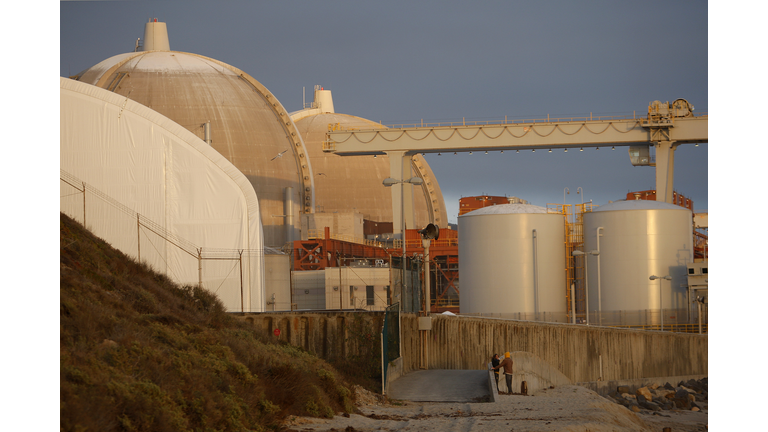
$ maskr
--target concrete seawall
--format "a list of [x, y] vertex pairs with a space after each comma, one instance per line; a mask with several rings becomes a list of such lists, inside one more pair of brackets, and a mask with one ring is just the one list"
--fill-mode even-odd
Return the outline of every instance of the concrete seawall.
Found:
[[[519, 351], [529, 352], [560, 372], [573, 382], [584, 382], [698, 375], [706, 375], [708, 368], [708, 335], [646, 331], [577, 325], [527, 322], [496, 319], [433, 315], [432, 326], [428, 338], [428, 369], [485, 369], [492, 354]], [[417, 315], [403, 314], [401, 320], [403, 362], [403, 374], [419, 369], [419, 341]]]
[[[556, 381], [548, 371], [551, 367], [575, 383], [639, 380], [660, 377], [706, 376], [708, 372], [708, 335], [646, 331], [577, 325], [528, 322], [496, 319], [433, 315], [432, 328], [428, 333], [428, 369], [485, 369], [493, 353], [524, 351], [547, 365], [527, 365], [527, 371], [549, 381]], [[349, 335], [350, 324], [364, 322], [378, 337], [384, 317], [384, 312], [328, 312], [311, 313], [295, 312], [238, 315], [252, 324], [257, 332], [301, 347], [325, 359], [348, 355], [356, 349], [355, 338]], [[401, 342], [402, 362], [400, 371], [403, 375], [419, 369], [419, 351], [418, 316], [414, 314], [401, 314]]]

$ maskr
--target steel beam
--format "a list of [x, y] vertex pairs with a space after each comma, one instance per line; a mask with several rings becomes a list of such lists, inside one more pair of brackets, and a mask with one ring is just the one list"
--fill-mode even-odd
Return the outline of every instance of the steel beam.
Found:
[[[674, 150], [679, 144], [708, 143], [708, 115], [681, 117], [666, 117], [652, 116], [649, 109], [649, 118], [599, 119], [574, 119], [485, 124], [437, 126], [418, 126], [401, 128], [358, 130], [335, 130], [329, 128], [323, 150], [344, 156], [389, 154], [392, 175], [403, 175], [403, 160], [417, 153], [522, 150], [611, 146], [653, 145], [657, 148], [656, 177], [657, 201], [671, 202], [674, 172]], [[393, 189], [393, 218], [396, 228], [401, 219], [401, 207], [396, 198], [403, 192]]]
[[328, 131], [325, 151], [333, 152], [340, 155], [370, 155], [400, 152], [404, 154], [449, 152], [458, 151], [490, 151], [557, 148], [574, 148], [586, 146], [625, 146], [652, 143], [659, 140], [670, 140], [679, 144], [708, 142], [708, 115], [698, 117], [678, 118], [673, 123], [661, 125], [649, 124], [646, 119], [596, 120], [518, 124], [510, 123], [366, 130], [342, 130]]

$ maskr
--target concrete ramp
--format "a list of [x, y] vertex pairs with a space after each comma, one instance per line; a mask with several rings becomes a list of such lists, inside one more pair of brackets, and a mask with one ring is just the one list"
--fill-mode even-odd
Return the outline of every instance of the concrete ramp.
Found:
[[409, 373], [399, 378], [391, 383], [388, 396], [392, 399], [423, 402], [479, 402], [492, 400], [491, 387], [489, 381], [489, 374], [487, 370], [422, 370]]

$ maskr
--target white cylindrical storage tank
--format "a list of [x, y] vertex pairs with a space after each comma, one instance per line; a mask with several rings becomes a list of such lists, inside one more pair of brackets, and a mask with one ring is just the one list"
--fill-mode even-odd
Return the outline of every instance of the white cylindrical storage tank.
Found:
[[[687, 263], [693, 262], [692, 212], [685, 208], [667, 203], [647, 200], [618, 201], [599, 207], [592, 212], [584, 214], [584, 236], [585, 252], [599, 251], [599, 255], [587, 255], [588, 298], [591, 324], [600, 324], [600, 316], [596, 313], [602, 310], [602, 325], [657, 325], [661, 322], [660, 307], [664, 310], [663, 324], [682, 323], [687, 321]], [[671, 280], [662, 279], [650, 280], [651, 275], [663, 277], [670, 276]]]
[[567, 322], [566, 301], [565, 220], [561, 213], [548, 213], [546, 208], [525, 204], [506, 204], [482, 208], [458, 217], [461, 240], [459, 244], [460, 310], [461, 314], [478, 314], [508, 318], [557, 322]]

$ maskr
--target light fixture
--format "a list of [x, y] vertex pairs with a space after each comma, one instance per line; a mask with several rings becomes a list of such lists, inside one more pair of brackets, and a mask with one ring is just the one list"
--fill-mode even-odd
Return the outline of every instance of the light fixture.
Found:
[[579, 151], [583, 151], [583, 147], [579, 149], [581, 150]]
[[519, 150], [517, 150], [516, 153], [519, 153]]
[[454, 155], [457, 155], [457, 152], [454, 152]]
[[470, 151], [469, 154], [472, 155], [472, 153], [474, 152]]
[[535, 149], [532, 149], [532, 152], [535, 152]]
[[503, 155], [503, 151], [502, 149], [500, 153], [502, 153]]
[[564, 152], [567, 152], [569, 150], [566, 148], [565, 147]]
[[599, 150], [599, 147], [596, 147], [596, 150]]
[[441, 153], [438, 153], [438, 156], [441, 156]]
[[548, 152], [551, 153], [552, 151], [550, 148]]
[[486, 150], [485, 152], [486, 156], [488, 153]]
[[613, 145], [612, 150], [615, 150], [615, 146], [614, 147]]
[[697, 143], [696, 142], [695, 147], [698, 147], [700, 145]]

